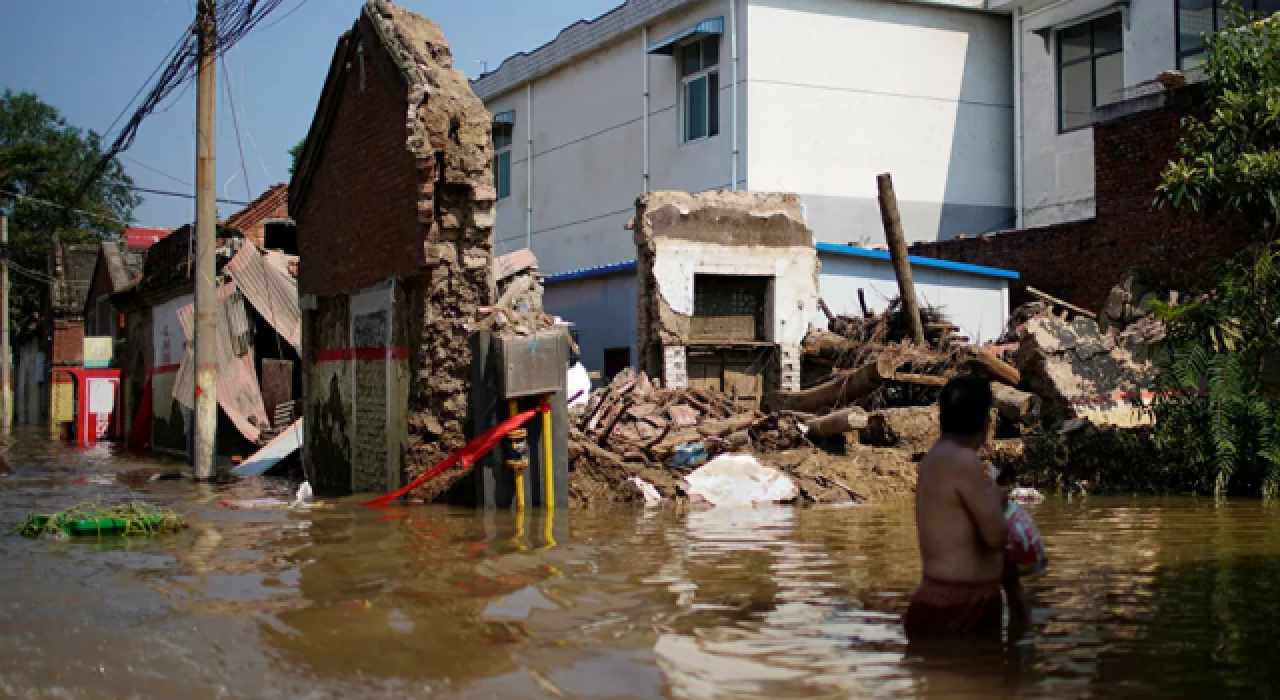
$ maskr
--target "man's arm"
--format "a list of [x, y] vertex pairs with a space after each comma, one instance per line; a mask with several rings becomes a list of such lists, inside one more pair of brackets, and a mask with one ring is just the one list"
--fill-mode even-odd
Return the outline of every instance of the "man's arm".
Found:
[[983, 473], [982, 464], [975, 458], [972, 465], [963, 465], [958, 470], [956, 487], [962, 502], [979, 532], [982, 541], [989, 549], [1002, 550], [1006, 546], [1007, 528], [1004, 520], [1001, 499], [998, 492]]

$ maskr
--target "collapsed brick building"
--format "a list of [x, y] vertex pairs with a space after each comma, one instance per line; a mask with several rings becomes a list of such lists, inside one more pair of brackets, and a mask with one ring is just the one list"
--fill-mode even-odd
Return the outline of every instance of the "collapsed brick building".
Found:
[[789, 194], [712, 191], [692, 195], [680, 192], [654, 192], [638, 198], [632, 226], [637, 250], [637, 329], [642, 367], [670, 387], [703, 387], [725, 392], [743, 403], [758, 405], [767, 391], [800, 389], [800, 346], [808, 327], [806, 320], [817, 311], [819, 267], [812, 231], [804, 224], [798, 195]]
[[453, 68], [449, 46], [437, 24], [382, 0], [367, 2], [352, 28], [339, 39], [317, 109], [290, 184], [289, 211], [298, 228], [300, 302], [303, 310], [303, 349], [306, 437], [304, 464], [317, 489], [324, 492], [382, 491], [394, 488], [465, 444], [470, 370], [468, 324], [492, 298], [490, 234], [496, 197], [491, 171], [491, 117], [462, 74]]
[[1153, 208], [1153, 199], [1165, 167], [1180, 156], [1178, 144], [1183, 135], [1182, 119], [1204, 112], [1200, 86], [1193, 85], [1144, 95], [1096, 109], [1094, 132], [1096, 214], [1093, 218], [1037, 228], [913, 245], [910, 253], [947, 260], [1019, 270], [1022, 278], [1010, 289], [1016, 294], [1028, 285], [1093, 310], [1100, 308], [1114, 286], [1131, 272], [1149, 287], [1187, 289], [1215, 264], [1247, 247], [1256, 237], [1241, 218], [1207, 219], [1195, 213]]

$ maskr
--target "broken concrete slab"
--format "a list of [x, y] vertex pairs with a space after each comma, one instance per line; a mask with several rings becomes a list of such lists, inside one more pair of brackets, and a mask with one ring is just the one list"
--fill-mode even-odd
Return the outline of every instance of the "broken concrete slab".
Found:
[[1101, 333], [1096, 322], [1080, 317], [1069, 323], [1048, 314], [1028, 320], [1023, 327], [1018, 353], [1018, 364], [1027, 387], [1041, 398], [1043, 414], [1050, 422], [1060, 422], [1087, 416], [1097, 424], [1136, 425], [1148, 423], [1150, 418], [1131, 404], [1133, 398], [1142, 396], [1142, 391], [1152, 385], [1155, 379], [1155, 367], [1142, 356], [1138, 346], [1121, 347], [1111, 335]]

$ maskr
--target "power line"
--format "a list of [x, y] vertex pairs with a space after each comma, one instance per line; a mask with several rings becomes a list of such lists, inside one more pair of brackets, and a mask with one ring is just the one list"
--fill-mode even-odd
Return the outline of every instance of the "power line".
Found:
[[19, 198], [38, 205], [58, 208], [87, 216], [115, 222], [128, 227], [128, 222], [120, 219], [112, 215], [100, 214], [79, 209], [63, 204], [58, 203], [15, 192], [4, 190], [0, 190], [0, 194]]
[[141, 162], [136, 159], [124, 154], [120, 154], [120, 157], [140, 167], [162, 176], [168, 179], [188, 187], [195, 187], [191, 183], [174, 176]]
[[173, 61], [175, 53], [181, 48], [187, 40], [187, 36], [183, 35], [166, 54], [162, 60], [143, 83], [122, 109], [121, 111], [109, 126], [103, 133], [104, 137], [110, 134], [115, 127], [142, 93], [155, 77], [165, 66]]
[[[254, 151], [263, 172], [265, 180], [269, 182], [273, 181], [271, 174], [262, 156], [260, 148], [256, 145], [256, 139], [253, 137], [248, 114], [248, 103], [243, 100], [238, 110], [244, 113], [246, 120], [245, 137]], [[245, 73], [242, 53], [239, 46], [234, 48], [234, 52], [240, 61], [239, 71], [238, 75], [242, 80], [242, 87]]]
[[293, 8], [270, 24], [262, 28], [263, 33], [282, 22], [307, 3], [310, 0], [300, 0], [300, 2]]
[[[190, 82], [203, 58], [196, 34], [207, 21], [213, 21], [214, 35], [209, 50], [214, 57], [221, 56], [254, 29], [269, 15], [281, 5], [283, 0], [223, 0], [215, 6], [213, 0], [199, 0], [200, 11], [171, 52], [169, 60], [146, 81], [151, 87], [136, 110], [126, 123], [114, 141], [81, 184], [72, 202], [78, 203], [103, 174], [113, 159], [132, 145], [143, 120], [155, 112], [160, 105], [180, 87]], [[205, 16], [211, 6], [215, 16], [211, 18]]]
[[15, 262], [11, 258], [3, 262], [11, 271], [13, 271], [42, 283], [49, 284], [57, 283], [56, 279], [44, 273], [40, 273], [28, 269]]
[[245, 184], [247, 198], [252, 200], [252, 190], [248, 179], [247, 168], [245, 164], [243, 147], [238, 124], [238, 119], [231, 87], [231, 76], [226, 64], [225, 55], [220, 60], [225, 80], [224, 81], [228, 100], [232, 115], [232, 119], [241, 166]]
[[[131, 186], [127, 188], [134, 191], [157, 195], [194, 199], [195, 194], [174, 192], [134, 186]], [[241, 206], [247, 206], [252, 202], [218, 198], [216, 201], [221, 203], [230, 204]]]

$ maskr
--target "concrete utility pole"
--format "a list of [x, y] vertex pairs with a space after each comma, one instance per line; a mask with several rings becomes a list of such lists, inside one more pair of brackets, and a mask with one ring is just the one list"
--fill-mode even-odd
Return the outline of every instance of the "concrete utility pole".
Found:
[[926, 343], [918, 306], [908, 252], [895, 194], [890, 174], [886, 173], [877, 176], [879, 195], [879, 204], [886, 237], [899, 288], [902, 306], [909, 322], [915, 344], [924, 348]]
[[0, 208], [0, 247], [4, 247], [4, 260], [0, 267], [0, 337], [0, 400], [0, 429], [7, 435], [12, 427], [14, 394], [12, 380], [12, 363], [10, 339], [8, 262], [9, 258], [8, 243], [8, 225], [7, 214]]
[[216, 356], [217, 311], [215, 294], [216, 258], [215, 125], [215, 0], [198, 0], [198, 47], [199, 52], [196, 139], [197, 143], [195, 273], [195, 337], [194, 358], [196, 370], [193, 463], [196, 480], [207, 480], [213, 478], [216, 421], [217, 417], [216, 384], [217, 363]]

